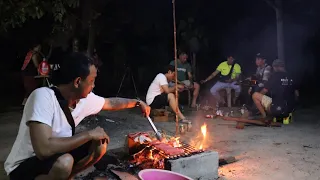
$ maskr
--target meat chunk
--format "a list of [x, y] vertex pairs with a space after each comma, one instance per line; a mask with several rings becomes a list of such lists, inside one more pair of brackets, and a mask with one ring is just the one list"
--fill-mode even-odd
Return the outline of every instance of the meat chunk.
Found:
[[157, 143], [159, 144], [154, 144], [154, 147], [164, 152], [165, 154], [170, 155], [178, 155], [183, 153], [185, 152], [181, 149], [173, 147], [171, 145], [163, 143]]

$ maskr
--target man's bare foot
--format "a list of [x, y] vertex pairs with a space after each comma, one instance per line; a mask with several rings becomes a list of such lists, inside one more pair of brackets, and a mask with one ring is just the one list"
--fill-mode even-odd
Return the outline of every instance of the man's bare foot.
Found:
[[186, 119], [182, 119], [178, 121], [181, 123], [187, 123], [192, 122]]

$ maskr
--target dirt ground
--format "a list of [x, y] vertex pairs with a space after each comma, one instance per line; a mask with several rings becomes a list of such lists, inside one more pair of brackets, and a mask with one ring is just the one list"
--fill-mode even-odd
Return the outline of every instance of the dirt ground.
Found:
[[[208, 149], [217, 150], [221, 157], [230, 156], [236, 156], [238, 161], [219, 168], [219, 176], [231, 180], [271, 180], [296, 179], [315, 180], [320, 179], [320, 123], [319, 119], [320, 111], [320, 107], [314, 107], [309, 109], [297, 110], [294, 116], [294, 123], [278, 128], [251, 126], [247, 126], [242, 130], [235, 129], [235, 123], [218, 119], [205, 119], [202, 112], [189, 112], [188, 116], [193, 122], [193, 131], [186, 134], [182, 139], [186, 141], [194, 140], [200, 131], [200, 126], [207, 123], [208, 133], [206, 144]], [[125, 138], [128, 133], [133, 132], [151, 130], [147, 120], [139, 114], [140, 110], [135, 109], [115, 112], [101, 112], [97, 118], [90, 118], [90, 121], [84, 121], [77, 127], [77, 131], [84, 130], [99, 125], [105, 129], [111, 138], [111, 142], [108, 149], [113, 149], [123, 147], [125, 143]], [[20, 121], [21, 111], [16, 111], [5, 112], [0, 114], [0, 179], [7, 179], [3, 170], [3, 164], [11, 148], [12, 144], [15, 139]], [[173, 122], [158, 122], [155, 126], [170, 133], [174, 133], [175, 126]]]

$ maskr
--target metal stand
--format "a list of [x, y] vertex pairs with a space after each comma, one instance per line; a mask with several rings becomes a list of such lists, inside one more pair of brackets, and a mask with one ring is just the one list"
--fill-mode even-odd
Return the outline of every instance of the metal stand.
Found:
[[131, 75], [131, 79], [134, 87], [136, 98], [138, 98], [138, 94], [134, 79], [133, 75], [131, 71], [131, 68], [130, 67], [126, 67], [125, 71], [120, 84], [118, 91], [116, 95], [117, 98], [119, 94], [123, 85], [123, 83], [125, 79], [127, 74], [129, 74], [130, 77]]

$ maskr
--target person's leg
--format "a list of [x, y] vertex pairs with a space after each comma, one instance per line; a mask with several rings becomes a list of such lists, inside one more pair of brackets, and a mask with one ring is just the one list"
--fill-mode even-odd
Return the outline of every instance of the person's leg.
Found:
[[[76, 174], [84, 170], [98, 162], [103, 156], [106, 153], [107, 149], [107, 142], [103, 142], [102, 140], [100, 141], [92, 141], [90, 148], [86, 150], [85, 148], [81, 151], [87, 151], [85, 152], [80, 152], [81, 150], [76, 151], [78, 152], [71, 152], [75, 159], [75, 163], [73, 167], [72, 172], [70, 176], [70, 178], [74, 177]], [[77, 159], [84, 155], [80, 155], [83, 153], [87, 153], [87, 154], [84, 158], [80, 159]]]
[[24, 161], [15, 169], [9, 174], [10, 180], [22, 180], [20, 179], [29, 180], [35, 180], [33, 179], [39, 180], [44, 179], [49, 180], [53, 180], [68, 179], [72, 171], [72, 168], [74, 163], [74, 159], [72, 155], [68, 153], [64, 154], [57, 154], [50, 157], [44, 160], [40, 160], [35, 156], [29, 158]]
[[232, 82], [234, 83], [229, 84], [230, 87], [235, 90], [235, 98], [233, 99], [233, 103], [234, 105], [239, 96], [241, 92], [241, 86], [237, 84], [235, 83], [237, 82]]
[[198, 83], [194, 82], [193, 99], [192, 97], [192, 100], [191, 107], [196, 107], [196, 103], [199, 93], [200, 89], [200, 85]]
[[[168, 103], [169, 101], [169, 106], [171, 107], [174, 112], [176, 112], [177, 103], [175, 97], [176, 96], [172, 93], [170, 93], [167, 95]], [[178, 106], [178, 110], [177, 114], [180, 119], [185, 119], [185, 117], [181, 112]]]
[[[61, 156], [60, 156], [53, 165], [51, 169], [47, 175], [40, 175], [35, 178], [35, 180], [64, 180], [68, 179], [72, 171], [72, 169], [74, 161], [73, 157], [69, 154], [65, 154]], [[37, 168], [39, 167], [35, 167], [33, 168]]]
[[224, 88], [225, 88], [227, 83], [225, 83], [217, 81], [214, 86], [210, 89], [211, 94], [213, 95], [216, 101], [217, 106], [221, 100], [221, 98], [219, 94], [219, 91]]
[[254, 102], [256, 106], [260, 112], [262, 116], [262, 117], [266, 117], [266, 111], [264, 110], [269, 110], [270, 108], [271, 102], [272, 104], [272, 99], [269, 97], [260, 93], [256, 92], [252, 95], [252, 97]]

